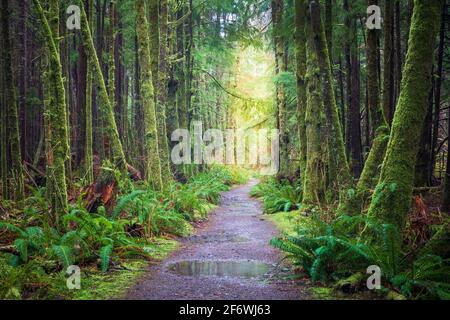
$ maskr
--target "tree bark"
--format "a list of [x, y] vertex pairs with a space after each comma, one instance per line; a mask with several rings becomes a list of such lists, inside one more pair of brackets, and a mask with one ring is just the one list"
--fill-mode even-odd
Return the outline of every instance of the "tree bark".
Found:
[[306, 10], [306, 5], [305, 0], [295, 0], [295, 24], [296, 28], [295, 35], [296, 59], [297, 99], [297, 112], [298, 130], [300, 146], [300, 165], [301, 177], [303, 178], [306, 170], [307, 152], [306, 126], [305, 122], [306, 106], [306, 83], [305, 79], [306, 75], [306, 37], [305, 32]]
[[[382, 113], [380, 101], [380, 86], [378, 70], [379, 53], [378, 46], [379, 31], [375, 29], [368, 30], [367, 39], [367, 75], [368, 109], [370, 116], [373, 131], [375, 137], [370, 151], [360, 178], [357, 184], [354, 197], [349, 198], [349, 202], [346, 206], [346, 213], [351, 214], [357, 214], [363, 212], [367, 201], [370, 197], [371, 193], [377, 182], [379, 177], [380, 167], [383, 161], [385, 154], [389, 138], [389, 130]], [[368, 6], [374, 5], [378, 5], [378, 0], [368, 0]]]
[[348, 196], [348, 190], [352, 185], [352, 181], [345, 151], [345, 144], [343, 138], [333, 87], [333, 80], [329, 56], [324, 28], [320, 12], [320, 7], [315, 0], [310, 0], [309, 8], [311, 28], [313, 40], [313, 47], [317, 58], [320, 75], [320, 83], [321, 91], [324, 101], [324, 113], [327, 120], [327, 128], [329, 137], [328, 142], [328, 149], [337, 171], [337, 190], [339, 190], [339, 200], [342, 205]]
[[391, 124], [395, 109], [394, 100], [394, 92], [395, 88], [394, 77], [394, 28], [394, 0], [385, 0], [384, 27], [384, 64], [383, 71], [384, 69], [383, 86], [383, 103], [382, 105], [385, 118], [388, 124]]
[[87, 50], [90, 63], [92, 64], [88, 67], [92, 70], [97, 87], [97, 92], [99, 96], [99, 105], [100, 116], [104, 122], [104, 130], [110, 141], [111, 153], [110, 159], [115, 166], [117, 166], [124, 176], [127, 176], [127, 163], [120, 139], [114, 115], [114, 108], [110, 101], [97, 54], [94, 46], [88, 19], [83, 5], [81, 1], [79, 3], [81, 7], [82, 29], [83, 44]]
[[[289, 145], [290, 141], [287, 126], [286, 91], [285, 87], [283, 83], [277, 83], [276, 88], [276, 101], [277, 105], [276, 109], [277, 127], [279, 131], [280, 141], [280, 158], [279, 162], [280, 166], [278, 176], [280, 178], [284, 178], [289, 176]], [[273, 33], [275, 57], [276, 75], [278, 76], [287, 71], [286, 56], [285, 48], [286, 44], [282, 31], [284, 7], [284, 3], [283, 0], [272, 0], [272, 13]]]
[[148, 32], [149, 27], [146, 15], [144, 0], [136, 0], [137, 24], [137, 30], [139, 59], [141, 72], [140, 77], [141, 82], [140, 86], [144, 116], [144, 123], [146, 158], [147, 163], [146, 178], [152, 185], [155, 190], [161, 190], [163, 186], [161, 172], [161, 165], [159, 157], [158, 137], [156, 119], [156, 113], [154, 99], [153, 78], [151, 66], [151, 44]]
[[[87, 184], [91, 184], [94, 182], [93, 163], [93, 116], [92, 111], [94, 97], [93, 96], [93, 74], [92, 70], [90, 66], [92, 66], [92, 60], [87, 61], [86, 90], [85, 115], [85, 126], [86, 130], [85, 137], [84, 163], [85, 173], [85, 177]], [[94, 13], [94, 0], [87, 0], [87, 6], [88, 10], [87, 14], [90, 25], [91, 31], [94, 27], [93, 19]]]
[[430, 1], [422, 0], [416, 0], [412, 22], [407, 59], [405, 64], [400, 96], [396, 111], [394, 116], [390, 140], [382, 168], [381, 177], [373, 197], [369, 211], [369, 215], [385, 223], [391, 223], [400, 229], [404, 228], [408, 212], [410, 208], [414, 179], [414, 170], [418, 149], [418, 143], [422, 130], [423, 123], [427, 112], [427, 100], [431, 83], [431, 72], [435, 39], [439, 29], [443, 0]]
[[47, 121], [47, 161], [46, 182], [47, 180], [47, 196], [50, 201], [52, 218], [55, 225], [59, 227], [60, 215], [66, 213], [68, 208], [65, 164], [69, 157], [69, 153], [68, 138], [66, 97], [58, 46], [56, 45], [59, 34], [58, 30], [59, 12], [59, 4], [57, 0], [52, 0], [50, 4], [50, 18], [48, 21], [40, 2], [37, 0], [33, 0], [33, 2], [44, 30], [44, 34], [49, 56], [49, 68], [47, 78], [47, 93], [49, 93], [46, 113]]

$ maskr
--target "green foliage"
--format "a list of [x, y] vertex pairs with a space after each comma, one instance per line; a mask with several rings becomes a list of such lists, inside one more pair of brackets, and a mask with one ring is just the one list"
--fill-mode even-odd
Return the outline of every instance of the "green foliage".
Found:
[[45, 283], [56, 282], [49, 278], [61, 274], [63, 280], [65, 267], [74, 264], [84, 266], [97, 265], [99, 270], [104, 273], [109, 269], [111, 264], [120, 262], [124, 259], [140, 257], [147, 258], [156, 254], [160, 249], [152, 244], [155, 236], [168, 234], [182, 236], [188, 235], [192, 228], [188, 221], [205, 218], [212, 207], [220, 201], [220, 193], [229, 189], [231, 185], [244, 182], [247, 177], [238, 170], [216, 166], [189, 179], [187, 184], [171, 183], [165, 191], [158, 192], [150, 188], [146, 190], [131, 190], [131, 185], [121, 177], [120, 172], [106, 165], [103, 166], [106, 174], [102, 176], [106, 181], [116, 180], [121, 190], [130, 190], [128, 194], [122, 195], [110, 213], [103, 207], [99, 207], [96, 213], [88, 212], [83, 206], [83, 201], [77, 201], [69, 212], [62, 217], [62, 227], [59, 231], [53, 228], [43, 212], [48, 211], [48, 204], [45, 198], [45, 189], [37, 189], [26, 201], [24, 215], [18, 222], [0, 222], [0, 231], [5, 232], [12, 238], [12, 252], [0, 256], [0, 298], [11, 299], [23, 298], [24, 293], [31, 291], [33, 296], [48, 296], [50, 290], [58, 290], [49, 285], [47, 290], [36, 290], [29, 287], [29, 283], [40, 282]]
[[300, 207], [301, 195], [301, 185], [295, 186], [288, 183], [279, 183], [274, 179], [270, 179], [255, 186], [250, 193], [252, 197], [262, 198], [265, 213], [272, 214], [279, 212], [287, 212], [295, 210]]
[[[312, 215], [307, 225], [302, 225], [297, 228], [295, 235], [286, 235], [281, 238], [272, 239], [271, 244], [276, 247], [286, 252], [296, 265], [301, 266], [311, 277], [313, 281], [325, 283], [335, 282], [352, 276], [359, 273], [365, 274], [366, 268], [371, 265], [376, 265], [381, 268], [384, 285], [398, 290], [405, 296], [409, 298], [435, 298], [446, 299], [450, 293], [450, 260], [428, 253], [418, 254], [412, 262], [409, 254], [402, 252], [401, 243], [401, 235], [393, 225], [380, 224], [365, 216], [340, 216], [330, 223], [323, 222], [318, 215]], [[363, 237], [362, 234], [370, 234], [370, 237]]]

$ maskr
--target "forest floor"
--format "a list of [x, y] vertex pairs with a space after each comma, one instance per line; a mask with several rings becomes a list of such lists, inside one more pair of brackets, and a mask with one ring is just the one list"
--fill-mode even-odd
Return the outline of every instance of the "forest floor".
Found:
[[284, 263], [282, 253], [269, 245], [269, 241], [279, 233], [273, 223], [263, 218], [260, 202], [250, 197], [249, 193], [252, 187], [257, 184], [258, 180], [252, 180], [247, 184], [223, 193], [220, 205], [210, 215], [208, 221], [199, 224], [193, 235], [182, 240], [179, 248], [160, 263], [151, 266], [148, 270], [128, 292], [127, 299], [177, 299], [208, 300], [221, 299], [252, 300], [289, 300], [310, 299], [308, 280], [295, 280], [290, 267]]

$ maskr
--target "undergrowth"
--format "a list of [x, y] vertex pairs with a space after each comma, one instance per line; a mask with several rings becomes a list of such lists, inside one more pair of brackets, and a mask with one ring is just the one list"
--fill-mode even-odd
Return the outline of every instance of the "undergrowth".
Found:
[[128, 261], [142, 261], [161, 258], [165, 253], [165, 245], [154, 245], [162, 242], [162, 238], [189, 235], [192, 228], [189, 222], [207, 218], [208, 213], [220, 200], [220, 194], [232, 185], [244, 182], [246, 177], [237, 170], [216, 166], [191, 178], [184, 184], [173, 182], [167, 184], [165, 190], [158, 192], [144, 186], [138, 189], [127, 182], [129, 193], [121, 195], [110, 210], [101, 205], [93, 212], [88, 211], [81, 197], [71, 205], [70, 212], [62, 217], [63, 227], [55, 228], [47, 216], [48, 205], [44, 199], [45, 189], [38, 189], [23, 205], [24, 211], [9, 210], [9, 215], [0, 220], [0, 299], [76, 298], [76, 294], [68, 291], [65, 285], [65, 269], [71, 265], [77, 265], [89, 275], [104, 279], [108, 271], [120, 269]]
[[274, 178], [268, 178], [261, 183], [255, 186], [251, 191], [251, 196], [262, 199], [265, 214], [273, 214], [279, 212], [287, 212], [295, 210], [300, 207], [301, 197], [301, 185], [292, 185], [288, 182], [279, 183]]
[[[284, 232], [284, 236], [270, 240], [271, 244], [287, 253], [292, 262], [311, 278], [314, 283], [327, 286], [348, 293], [367, 292], [366, 280], [370, 275], [366, 273], [368, 267], [375, 265], [381, 268], [382, 286], [375, 296], [380, 297], [403, 297], [409, 299], [450, 299], [450, 261], [448, 244], [450, 219], [446, 218], [438, 224], [429, 226], [430, 237], [423, 244], [411, 243], [407, 234], [401, 234], [394, 226], [377, 222], [364, 215], [341, 215], [330, 219], [330, 215], [313, 210], [308, 216], [302, 215], [301, 210], [287, 213], [283, 206], [273, 205], [279, 203], [287, 203], [285, 194], [286, 185], [279, 185], [273, 180], [268, 180], [253, 190], [253, 195], [262, 198], [267, 213], [281, 212], [272, 219]], [[411, 233], [410, 227], [404, 232]]]

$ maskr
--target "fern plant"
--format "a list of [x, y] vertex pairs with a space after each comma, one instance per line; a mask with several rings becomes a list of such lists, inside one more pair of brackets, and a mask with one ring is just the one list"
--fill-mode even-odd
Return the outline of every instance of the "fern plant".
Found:
[[[450, 294], [450, 261], [441, 257], [427, 253], [419, 254], [413, 262], [408, 263], [408, 254], [402, 252], [401, 241], [401, 235], [393, 225], [381, 224], [365, 216], [340, 216], [330, 224], [325, 223], [317, 215], [313, 215], [309, 225], [297, 229], [295, 236], [286, 236], [270, 240], [272, 245], [286, 252], [296, 265], [300, 266], [311, 276], [312, 280], [327, 283], [347, 278], [358, 273], [365, 273], [366, 268], [370, 265], [378, 265], [381, 269], [385, 285], [400, 290], [407, 298], [428, 297], [448, 298]], [[362, 229], [371, 233], [370, 239], [360, 237]]]

